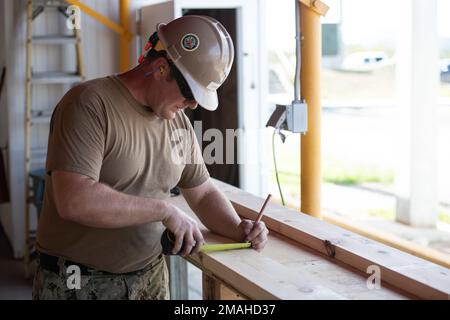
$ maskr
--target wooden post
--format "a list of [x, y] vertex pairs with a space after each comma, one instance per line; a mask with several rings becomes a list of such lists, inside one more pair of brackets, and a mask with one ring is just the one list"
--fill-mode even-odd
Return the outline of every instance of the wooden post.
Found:
[[437, 101], [439, 86], [439, 71], [438, 67], [439, 51], [439, 45], [437, 31], [437, 0], [403, 0], [398, 3], [401, 7], [402, 13], [399, 17], [399, 30], [397, 54], [397, 82], [399, 102], [397, 128], [398, 138], [397, 151], [398, 163], [396, 173], [397, 211], [397, 220], [407, 224], [423, 227], [435, 227], [437, 218], [437, 124], [436, 117]]
[[202, 275], [202, 288], [203, 300], [216, 300], [220, 299], [220, 285], [219, 281], [216, 280], [203, 272]]
[[[130, 38], [128, 32], [120, 34], [119, 45], [120, 73], [129, 70], [131, 63], [130, 64], [131, 58], [130, 60], [131, 53], [130, 42]], [[130, 16], [129, 8], [129, 0], [119, 0], [120, 8], [119, 12], [120, 18], [120, 25], [124, 30], [128, 31], [130, 26], [129, 21], [129, 14]]]
[[203, 300], [241, 300], [245, 299], [244, 297], [232, 289], [228, 287], [219, 280], [203, 272], [202, 275], [202, 282]]
[[320, 90], [321, 50], [321, 30], [320, 15], [310, 7], [305, 5], [303, 1], [299, 7], [301, 12], [301, 37], [302, 41], [301, 56], [301, 87], [302, 97], [305, 99], [308, 106], [308, 130], [306, 134], [301, 137], [301, 212], [320, 218], [321, 216], [321, 113]]

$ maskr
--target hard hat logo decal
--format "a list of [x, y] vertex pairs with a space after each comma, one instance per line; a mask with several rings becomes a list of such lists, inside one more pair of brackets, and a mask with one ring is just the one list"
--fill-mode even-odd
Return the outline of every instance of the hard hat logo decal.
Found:
[[197, 35], [193, 34], [187, 34], [182, 38], [181, 42], [182, 48], [187, 51], [193, 51], [197, 49], [200, 41]]

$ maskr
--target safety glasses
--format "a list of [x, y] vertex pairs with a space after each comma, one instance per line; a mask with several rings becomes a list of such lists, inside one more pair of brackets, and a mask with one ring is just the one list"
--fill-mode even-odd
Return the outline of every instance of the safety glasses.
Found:
[[191, 90], [187, 82], [184, 77], [179, 70], [174, 64], [171, 60], [168, 60], [169, 64], [173, 70], [173, 74], [181, 93], [185, 99], [189, 100], [190, 101], [195, 101], [195, 99]]

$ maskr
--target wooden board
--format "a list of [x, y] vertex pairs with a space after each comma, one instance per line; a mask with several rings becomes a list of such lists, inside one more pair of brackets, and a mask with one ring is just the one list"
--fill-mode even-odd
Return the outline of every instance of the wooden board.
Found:
[[203, 300], [243, 300], [248, 299], [240, 294], [234, 290], [228, 287], [222, 282], [214, 277], [207, 274], [207, 273], [203, 272], [202, 279]]
[[[382, 282], [418, 297], [426, 299], [450, 299], [450, 270], [446, 268], [395, 249], [320, 220], [287, 208], [274, 204], [268, 204], [263, 220], [269, 229], [285, 236], [296, 242], [328, 256], [349, 266], [364, 272], [372, 265], [380, 266]], [[230, 200], [238, 213], [243, 217], [250, 219], [255, 219], [263, 199], [218, 181], [214, 181]]]
[[[379, 289], [370, 290], [367, 286], [366, 281], [369, 275], [296, 242], [271, 230], [268, 243], [263, 252], [259, 253], [252, 249], [246, 249], [224, 252], [202, 253], [188, 258], [189, 261], [201, 269], [207, 274], [243, 296], [252, 299], [399, 299], [414, 298], [414, 296], [388, 286], [384, 285]], [[204, 233], [207, 243], [222, 243], [231, 241], [215, 234], [209, 233], [205, 228]], [[193, 215], [182, 196], [171, 198], [170, 201], [188, 213]], [[228, 189], [228, 185], [218, 183], [219, 187], [229, 196], [230, 191], [241, 193], [239, 189]], [[256, 198], [260, 206], [264, 200]]]

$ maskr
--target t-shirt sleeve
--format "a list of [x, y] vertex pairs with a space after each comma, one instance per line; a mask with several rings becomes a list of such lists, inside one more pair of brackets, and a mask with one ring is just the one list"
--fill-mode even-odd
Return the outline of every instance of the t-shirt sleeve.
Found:
[[105, 144], [105, 121], [98, 109], [88, 102], [64, 102], [64, 99], [56, 108], [51, 119], [46, 169], [49, 174], [54, 170], [66, 171], [73, 172], [88, 176], [97, 181], [99, 180], [100, 172], [102, 164]]
[[187, 137], [185, 147], [185, 154], [189, 156], [185, 158], [187, 159], [186, 163], [184, 168], [179, 182], [177, 186], [181, 188], [192, 188], [200, 185], [206, 181], [210, 176], [203, 159], [201, 150], [197, 140], [195, 134], [194, 130], [186, 116], [185, 120], [187, 131]]

